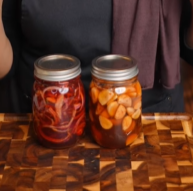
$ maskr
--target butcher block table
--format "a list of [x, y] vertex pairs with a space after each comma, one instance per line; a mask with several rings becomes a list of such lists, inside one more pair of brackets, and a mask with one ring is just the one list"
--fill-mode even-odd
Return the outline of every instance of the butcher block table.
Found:
[[186, 113], [182, 114], [178, 113], [157, 113], [153, 114], [146, 114], [142, 116], [143, 128], [139, 138], [130, 146], [123, 149], [115, 150], [102, 148], [97, 145], [87, 133], [74, 147], [67, 149], [57, 150], [45, 148], [38, 144], [33, 135], [32, 114], [0, 114], [0, 191], [101, 191], [164, 191], [193, 191], [193, 154], [192, 117]]

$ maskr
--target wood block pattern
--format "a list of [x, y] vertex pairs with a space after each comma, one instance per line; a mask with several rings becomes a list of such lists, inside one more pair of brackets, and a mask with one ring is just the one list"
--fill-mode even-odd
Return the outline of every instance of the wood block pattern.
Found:
[[170, 114], [166, 113], [161, 114], [158, 113], [154, 114], [147, 114], [142, 117], [143, 127], [141, 134], [133, 144], [123, 149], [110, 149], [102, 148], [96, 144], [87, 133], [74, 147], [57, 150], [45, 148], [37, 143], [33, 135], [33, 126], [31, 114], [22, 114], [18, 115], [12, 114], [0, 114], [0, 191], [95, 191], [188, 191], [193, 191], [193, 126], [192, 115], [176, 113]]

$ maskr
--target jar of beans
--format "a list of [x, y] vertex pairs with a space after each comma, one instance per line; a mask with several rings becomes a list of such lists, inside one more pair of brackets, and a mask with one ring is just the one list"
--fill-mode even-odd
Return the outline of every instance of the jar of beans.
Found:
[[92, 76], [92, 80], [90, 84], [89, 95], [89, 118], [91, 130], [92, 135], [97, 143], [103, 147], [110, 148], [114, 149], [123, 148], [131, 144], [138, 136], [140, 132], [142, 126], [141, 119], [142, 93], [141, 86], [138, 80], [138, 68], [135, 59], [126, 56], [120, 55], [106, 55], [101, 57], [95, 58], [92, 63], [92, 67], [91, 72]]
[[39, 58], [35, 63], [34, 66], [35, 67], [34, 74], [35, 79], [33, 89], [33, 125], [36, 136], [38, 141], [43, 145], [50, 148], [56, 148], [56, 149], [69, 147], [74, 145], [79, 139], [82, 134], [83, 134], [86, 123], [85, 116], [85, 94], [82, 82], [81, 83], [80, 75], [81, 71], [79, 59], [69, 55], [51, 55]]

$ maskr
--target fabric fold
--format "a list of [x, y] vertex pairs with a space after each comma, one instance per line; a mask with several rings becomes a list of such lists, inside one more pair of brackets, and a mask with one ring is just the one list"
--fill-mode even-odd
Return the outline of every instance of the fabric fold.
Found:
[[180, 82], [180, 72], [179, 65], [180, 61], [179, 48], [179, 32], [182, 0], [150, 0], [146, 1], [134, 0], [120, 0], [113, 0], [113, 30], [112, 53], [117, 54], [125, 54], [134, 57], [137, 61], [139, 69], [139, 79], [143, 89], [148, 89], [153, 87], [156, 73], [156, 70], [160, 70], [161, 74], [159, 80], [165, 88], [173, 88], [176, 84]]

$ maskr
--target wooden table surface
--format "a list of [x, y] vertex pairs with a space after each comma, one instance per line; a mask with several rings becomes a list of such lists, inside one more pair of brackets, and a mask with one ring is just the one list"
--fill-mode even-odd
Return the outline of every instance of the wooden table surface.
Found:
[[32, 118], [31, 114], [23, 114], [19, 115], [13, 114], [0, 114], [0, 191], [95, 191], [103, 190], [110, 191], [193, 191], [193, 153], [192, 118], [189, 114], [170, 113], [160, 114], [156, 113], [143, 115], [143, 128], [140, 137], [130, 146], [124, 149], [115, 150], [102, 148], [95, 144], [91, 137], [86, 135], [81, 139], [77, 145], [71, 148], [59, 150], [48, 149], [41, 146], [35, 141], [32, 135]]

